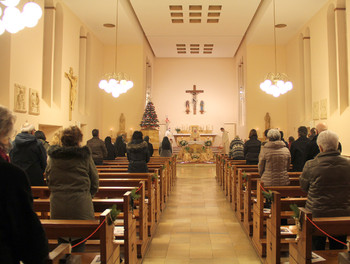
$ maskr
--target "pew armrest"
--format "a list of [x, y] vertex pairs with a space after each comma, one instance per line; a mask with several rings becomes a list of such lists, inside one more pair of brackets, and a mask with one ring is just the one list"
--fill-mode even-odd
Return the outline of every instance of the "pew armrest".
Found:
[[59, 259], [61, 259], [64, 255], [72, 253], [71, 252], [71, 246], [72, 245], [63, 243], [58, 246], [52, 251], [49, 254], [48, 258], [46, 262], [46, 264], [52, 264], [59, 263]]

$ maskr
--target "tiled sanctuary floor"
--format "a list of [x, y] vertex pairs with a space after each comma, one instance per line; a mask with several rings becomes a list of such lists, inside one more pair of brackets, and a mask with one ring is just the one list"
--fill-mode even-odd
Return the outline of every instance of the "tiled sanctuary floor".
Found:
[[240, 225], [237, 221], [231, 208], [215, 179], [215, 165], [187, 165], [178, 164], [177, 168], [177, 180], [175, 188], [173, 189], [165, 210], [161, 216], [161, 220], [143, 263], [146, 264], [172, 264], [179, 263], [183, 264], [194, 263], [242, 264], [261, 263]]

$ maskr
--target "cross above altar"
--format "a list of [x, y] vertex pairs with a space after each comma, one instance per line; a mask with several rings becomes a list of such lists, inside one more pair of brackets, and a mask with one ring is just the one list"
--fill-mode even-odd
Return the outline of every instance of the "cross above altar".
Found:
[[192, 102], [193, 104], [193, 113], [195, 116], [196, 112], [197, 98], [197, 94], [200, 93], [204, 93], [204, 90], [196, 90], [196, 85], [193, 85], [193, 90], [186, 90], [186, 93], [191, 93], [193, 96]]

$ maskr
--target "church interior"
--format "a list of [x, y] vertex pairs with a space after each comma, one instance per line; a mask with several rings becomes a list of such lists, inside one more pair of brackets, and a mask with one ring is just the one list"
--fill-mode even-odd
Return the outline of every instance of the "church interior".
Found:
[[[85, 142], [93, 128], [100, 128], [102, 137], [109, 136], [115, 138], [118, 132], [120, 114], [125, 114], [127, 135], [138, 129], [147, 100], [151, 98], [160, 122], [160, 135], [164, 135], [166, 117], [170, 120], [169, 125], [174, 135], [176, 127], [182, 129], [194, 124], [207, 129], [218, 136], [214, 145], [220, 145], [220, 127], [226, 127], [232, 140], [236, 134], [245, 140], [251, 127], [257, 129], [259, 138], [263, 137], [265, 113], [269, 113], [271, 117], [271, 126], [284, 131], [286, 138], [297, 135], [297, 129], [301, 124], [311, 129], [319, 122], [325, 123], [340, 136], [344, 154], [350, 154], [350, 142], [344, 128], [349, 114], [347, 21], [346, 0], [331, 1], [319, 0], [290, 2], [283, 0], [277, 0], [275, 4], [275, 23], [288, 25], [283, 28], [276, 28], [276, 50], [274, 45], [273, 8], [272, 1], [219, 1], [213, 5], [207, 1], [192, 4], [181, 0], [176, 5], [167, 1], [119, 1], [117, 38], [115, 27], [104, 27], [103, 24], [116, 24], [116, 1], [56, 1], [37, 1], [44, 12], [36, 27], [24, 29], [14, 35], [6, 32], [0, 36], [1, 54], [1, 104], [15, 111], [17, 116], [16, 129], [27, 120], [46, 133], [49, 141], [56, 130], [72, 125], [79, 125], [83, 131]], [[135, 87], [115, 98], [97, 86], [104, 75], [115, 71], [127, 73]], [[285, 73], [293, 84], [293, 89], [285, 94], [275, 97], [262, 91], [259, 87], [268, 73], [274, 71]], [[75, 99], [70, 119], [70, 80], [64, 75], [69, 72], [71, 67], [77, 79]], [[29, 94], [32, 89], [36, 93], [40, 110], [30, 113]], [[197, 114], [193, 114], [192, 95], [186, 92], [194, 87], [205, 92], [197, 94]], [[24, 102], [23, 109], [16, 110], [16, 100], [21, 96]], [[190, 101], [190, 113], [186, 114], [186, 101]], [[25, 87], [25, 95], [19, 95], [19, 87]], [[204, 111], [200, 114], [200, 100], [204, 105]], [[220, 10], [207, 11], [210, 5]], [[207, 22], [209, 12], [214, 22]], [[180, 17], [184, 23], [173, 22]]]
[[[209, 140], [214, 152], [207, 153], [207, 161], [212, 161], [222, 146], [221, 127], [228, 131], [229, 142], [238, 136], [243, 140], [248, 139], [249, 131], [254, 128], [261, 140], [267, 126], [282, 130], [286, 140], [289, 136], [298, 137], [298, 127], [304, 126], [310, 129], [323, 122], [339, 136], [343, 155], [350, 156], [350, 138], [347, 134], [347, 123], [350, 118], [349, 66], [350, 56], [350, 45], [347, 40], [350, 35], [350, 10], [350, 0], [176, 0], [35, 0], [43, 12], [36, 26], [11, 33], [6, 30], [0, 37], [0, 104], [10, 109], [16, 116], [13, 140], [23, 124], [27, 122], [44, 132], [50, 144], [57, 132], [69, 126], [78, 126], [83, 134], [83, 143], [90, 139], [92, 129], [99, 128], [101, 140], [110, 135], [113, 141], [122, 131], [128, 142], [134, 131], [140, 130], [140, 124], [148, 102], [152, 102], [159, 120], [159, 128], [151, 138], [156, 148], [168, 130], [176, 143], [175, 147], [181, 148], [180, 141], [185, 140], [200, 150]], [[227, 197], [230, 186], [220, 181], [217, 167], [206, 164], [186, 165], [178, 164], [176, 186], [170, 187], [172, 195], [162, 216], [143, 263], [261, 263], [262, 259], [256, 253], [239, 223]], [[100, 81], [115, 73], [124, 73], [134, 86], [118, 95], [101, 89]], [[292, 82], [292, 88], [282, 94], [268, 93], [260, 87], [270, 73], [282, 73], [284, 82]], [[5, 18], [5, 0], [0, 2], [0, 19]], [[26, 1], [20, 1], [18, 7], [21, 11]], [[216, 165], [232, 170], [216, 160]]]

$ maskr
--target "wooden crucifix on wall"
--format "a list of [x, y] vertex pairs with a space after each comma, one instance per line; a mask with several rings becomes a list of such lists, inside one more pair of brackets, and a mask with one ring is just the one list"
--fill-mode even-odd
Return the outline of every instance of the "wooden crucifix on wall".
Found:
[[193, 113], [195, 116], [196, 112], [197, 98], [197, 94], [200, 93], [204, 93], [204, 90], [196, 90], [196, 85], [193, 85], [193, 90], [186, 90], [186, 93], [191, 93], [193, 96], [192, 100], [193, 106]]

